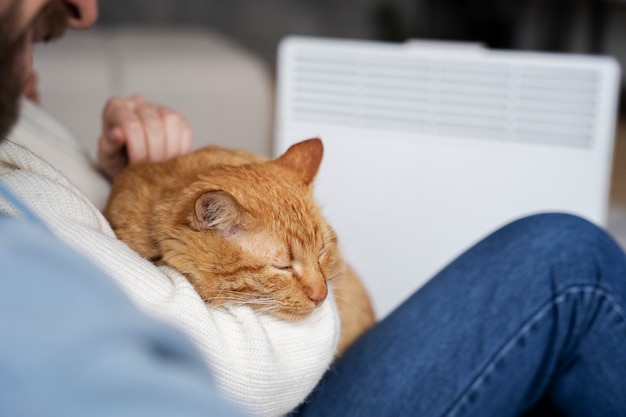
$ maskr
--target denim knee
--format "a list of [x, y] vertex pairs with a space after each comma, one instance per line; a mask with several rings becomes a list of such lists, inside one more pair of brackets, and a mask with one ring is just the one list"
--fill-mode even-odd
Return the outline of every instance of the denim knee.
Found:
[[590, 221], [574, 214], [555, 212], [528, 215], [512, 222], [510, 226], [526, 228], [532, 230], [561, 233], [562, 232], [572, 233], [582, 235], [593, 234], [603, 231]]
[[615, 244], [604, 230], [590, 221], [576, 215], [564, 213], [543, 213], [527, 216], [515, 221], [502, 230], [518, 234], [520, 239], [526, 239], [535, 246], [546, 249], [550, 247], [561, 251], [570, 248], [578, 248], [582, 246], [601, 247]]
[[626, 287], [626, 257], [623, 251], [615, 241], [600, 227], [585, 219], [575, 215], [563, 213], [544, 213], [521, 218], [502, 229], [502, 234], [515, 234], [515, 239], [509, 239], [517, 242], [517, 249], [526, 252], [530, 262], [534, 263], [548, 273], [551, 279], [558, 279], [557, 288], [566, 285], [595, 285], [602, 281], [604, 287], [607, 283], [613, 290]]

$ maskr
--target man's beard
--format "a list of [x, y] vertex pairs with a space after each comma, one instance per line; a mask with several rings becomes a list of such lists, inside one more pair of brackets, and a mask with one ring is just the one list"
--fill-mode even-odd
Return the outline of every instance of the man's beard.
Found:
[[10, 131], [17, 118], [19, 109], [19, 98], [21, 94], [22, 86], [22, 78], [24, 76], [17, 71], [17, 60], [26, 40], [26, 33], [16, 37], [16, 33], [15, 22], [17, 22], [19, 17], [19, 0], [13, 2], [4, 16], [0, 17], [0, 140], [4, 140], [6, 136]]
[[[0, 141], [4, 140], [11, 130], [15, 123], [19, 114], [19, 108], [25, 74], [20, 72], [19, 61], [29, 41], [30, 26], [19, 33], [15, 23], [19, 21], [20, 5], [20, 0], [14, 0], [4, 15], [0, 17]], [[37, 18], [43, 24], [35, 26], [45, 28], [45, 40], [53, 39], [62, 35], [67, 25], [67, 11], [61, 2], [53, 1], [44, 7]]]

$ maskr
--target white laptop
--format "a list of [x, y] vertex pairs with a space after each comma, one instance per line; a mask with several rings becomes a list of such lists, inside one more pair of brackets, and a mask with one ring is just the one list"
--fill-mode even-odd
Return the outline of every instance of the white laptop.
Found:
[[470, 45], [411, 42], [404, 44], [297, 37], [289, 37], [279, 47], [275, 150], [277, 156], [294, 143], [312, 137], [321, 137], [326, 149], [315, 192], [327, 218], [338, 234], [345, 257], [363, 279], [373, 299], [378, 316], [382, 318], [462, 251], [501, 225], [527, 214], [549, 211], [573, 212], [603, 226], [607, 219], [609, 185], [620, 72], [615, 60], [607, 57], [496, 51]]

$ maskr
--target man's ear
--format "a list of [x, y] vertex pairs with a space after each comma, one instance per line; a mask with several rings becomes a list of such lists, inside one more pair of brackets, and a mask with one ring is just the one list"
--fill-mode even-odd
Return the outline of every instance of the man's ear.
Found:
[[217, 232], [224, 237], [230, 237], [238, 231], [245, 228], [249, 216], [231, 195], [223, 191], [211, 191], [203, 194], [195, 201], [194, 226], [198, 231], [208, 230], [212, 230]]
[[322, 141], [318, 138], [314, 138], [294, 144], [282, 155], [274, 161], [274, 162], [295, 172], [305, 185], [311, 185], [315, 178], [321, 163], [323, 155], [323, 146]]

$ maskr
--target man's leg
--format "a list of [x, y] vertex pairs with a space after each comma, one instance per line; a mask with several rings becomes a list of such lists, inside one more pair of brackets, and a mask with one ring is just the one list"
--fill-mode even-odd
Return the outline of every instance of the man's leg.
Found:
[[521, 415], [539, 401], [547, 401], [569, 416], [618, 416], [626, 409], [626, 256], [606, 234], [586, 221], [568, 215], [540, 215], [518, 221], [489, 236], [455, 261], [357, 342], [332, 368], [300, 411], [301, 416], [429, 416], [460, 416], [501, 417]]

